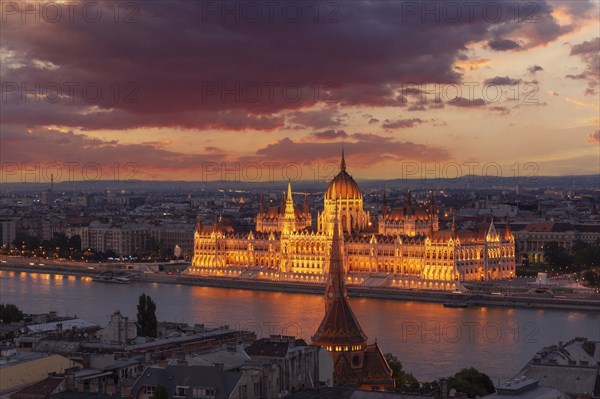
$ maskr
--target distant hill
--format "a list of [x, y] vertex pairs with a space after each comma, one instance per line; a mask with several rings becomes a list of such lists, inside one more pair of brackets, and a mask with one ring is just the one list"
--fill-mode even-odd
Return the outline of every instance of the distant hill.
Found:
[[[424, 189], [473, 189], [514, 188], [519, 184], [524, 189], [543, 188], [567, 190], [588, 189], [594, 190], [600, 188], [600, 175], [548, 176], [538, 176], [530, 178], [500, 177], [491, 177], [475, 175], [470, 175], [452, 179], [356, 179], [363, 191], [377, 190], [385, 187], [389, 189], [402, 189], [409, 188], [417, 190]], [[283, 191], [286, 187], [287, 181], [255, 182], [231, 181], [212, 181], [208, 182], [192, 181], [168, 181], [130, 180], [120, 181], [105, 180], [101, 181], [84, 181], [56, 182], [53, 189], [58, 192], [76, 191], [87, 192], [111, 191], [183, 193], [220, 190], [229, 191], [241, 190], [272, 191]], [[49, 188], [49, 183], [0, 183], [0, 192], [4, 194], [12, 192], [41, 192]], [[324, 181], [303, 180], [292, 182], [294, 191], [323, 191], [327, 186], [328, 182]]]

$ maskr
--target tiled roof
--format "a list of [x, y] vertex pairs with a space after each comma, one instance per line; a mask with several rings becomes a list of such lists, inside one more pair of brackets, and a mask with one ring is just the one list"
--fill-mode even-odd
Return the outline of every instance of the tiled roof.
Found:
[[359, 386], [363, 384], [393, 385], [392, 373], [377, 343], [369, 345], [365, 348], [362, 367], [358, 368], [354, 367], [352, 357], [356, 355], [349, 352], [343, 352], [334, 366], [335, 370], [334, 380], [338, 384], [344, 386]]
[[44, 380], [52, 372], [62, 373], [66, 369], [76, 366], [76, 363], [60, 355], [53, 355], [46, 357], [37, 359], [2, 368], [0, 375], [0, 393], [8, 392], [22, 388], [29, 385]]
[[44, 398], [49, 395], [63, 382], [64, 378], [62, 377], [52, 376], [25, 388], [21, 390], [10, 395], [10, 399], [30, 399], [34, 397]]
[[224, 399], [229, 398], [242, 376], [242, 373], [221, 370], [215, 367], [197, 366], [169, 366], [164, 368], [149, 367], [145, 369], [141, 377], [137, 380], [132, 388], [132, 397], [136, 397], [140, 389], [145, 386], [151, 386], [155, 387], [161, 385], [165, 387], [169, 393], [169, 397], [174, 397], [177, 386], [185, 386], [189, 387], [186, 398], [193, 398], [193, 388], [196, 387], [215, 389], [215, 399]]
[[314, 343], [322, 345], [341, 345], [364, 344], [367, 339], [356, 317], [350, 307], [345, 297], [341, 296], [333, 299], [329, 306], [321, 323], [312, 339]]

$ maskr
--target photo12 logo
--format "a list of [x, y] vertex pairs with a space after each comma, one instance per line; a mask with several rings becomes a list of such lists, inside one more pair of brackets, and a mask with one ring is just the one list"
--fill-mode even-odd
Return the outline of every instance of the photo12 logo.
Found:
[[68, 181], [68, 182], [79, 181], [94, 181], [107, 180], [120, 181], [133, 180], [139, 173], [139, 167], [137, 163], [132, 162], [105, 164], [104, 165], [97, 162], [88, 162], [84, 163], [76, 162], [54, 162], [42, 163], [10, 162], [2, 162], [1, 167], [2, 182], [42, 183]]
[[302, 102], [323, 103], [335, 103], [339, 102], [338, 94], [339, 86], [336, 82], [316, 82], [308, 86], [297, 82], [260, 82], [256, 81], [248, 82], [233, 81], [235, 82], [213, 81], [204, 81], [201, 87], [201, 103], [218, 102], [222, 104], [241, 104], [264, 103], [273, 104], [279, 102], [294, 104]]
[[340, 22], [340, 7], [337, 2], [329, 1], [271, 1], [212, 1], [200, 0], [201, 14], [200, 23], [238, 24], [242, 23], [251, 24], [273, 24], [280, 23], [295, 24], [303, 22], [331, 24]]
[[425, 343], [429, 342], [454, 344], [460, 342], [467, 342], [471, 344], [482, 343], [491, 343], [510, 342], [517, 343], [521, 342], [528, 343], [538, 343], [539, 326], [535, 323], [529, 322], [522, 324], [515, 321], [504, 325], [497, 322], [490, 322], [484, 323], [464, 321], [465, 322], [403, 322], [400, 331], [400, 339], [402, 343], [411, 342]]
[[511, 21], [515, 23], [537, 23], [540, 5], [533, 1], [441, 1], [422, 0], [418, 1], [404, 1], [401, 5], [401, 23], [417, 22], [424, 23], [442, 23], [446, 24], [473, 23], [480, 20], [490, 23], [497, 23], [501, 21]]
[[66, 23], [90, 23], [94, 24], [105, 21], [116, 23], [130, 24], [140, 22], [141, 14], [139, 2], [125, 1], [99, 2], [93, 1], [26, 1], [22, 2], [12, 1], [1, 1], [0, 6], [0, 22], [5, 23], [47, 23], [51, 24]]
[[201, 176], [200, 180], [203, 182], [216, 180], [234, 182], [262, 182], [311, 180], [315, 182], [328, 182], [336, 175], [339, 170], [339, 165], [337, 162], [309, 163], [266, 161], [264, 162], [203, 162], [201, 165]]
[[110, 83], [106, 88], [97, 82], [17, 82], [5, 81], [0, 84], [1, 103], [57, 103], [61, 102], [66, 103], [73, 103], [80, 101], [90, 104], [95, 104], [100, 102], [104, 97], [108, 96], [109, 101], [116, 103], [138, 103], [140, 87], [138, 83], [134, 82], [116, 82]]

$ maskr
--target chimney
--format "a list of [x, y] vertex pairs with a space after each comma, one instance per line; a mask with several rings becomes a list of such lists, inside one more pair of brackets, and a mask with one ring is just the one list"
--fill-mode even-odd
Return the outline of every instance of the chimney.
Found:
[[439, 382], [440, 388], [440, 399], [448, 399], [448, 381], [447, 379], [443, 377], [444, 378], [440, 378]]
[[213, 363], [212, 366], [213, 367], [219, 370], [224, 370], [224, 363]]

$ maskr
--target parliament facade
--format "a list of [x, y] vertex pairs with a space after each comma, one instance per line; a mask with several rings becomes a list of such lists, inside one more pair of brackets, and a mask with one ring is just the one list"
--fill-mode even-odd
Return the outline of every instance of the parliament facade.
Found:
[[205, 227], [199, 220], [194, 239], [194, 256], [191, 267], [187, 269], [188, 274], [324, 283], [329, 272], [334, 220], [337, 212], [343, 238], [343, 250], [346, 283], [350, 285], [357, 284], [413, 289], [455, 290], [461, 281], [486, 281], [515, 277], [515, 239], [508, 225], [499, 232], [492, 221], [476, 231], [458, 231], [453, 224], [451, 230], [441, 232], [432, 195], [427, 208], [414, 207], [409, 190], [404, 207], [388, 209], [384, 196], [381, 209], [376, 220], [363, 207], [363, 197], [357, 182], [347, 173], [345, 160], [342, 153], [340, 171], [330, 183], [324, 196], [324, 209], [316, 215], [316, 227], [306, 197], [302, 206], [295, 205], [290, 182], [280, 205], [265, 207], [261, 198], [260, 208], [255, 220], [256, 228], [248, 233], [238, 233], [231, 227], [218, 223]]

